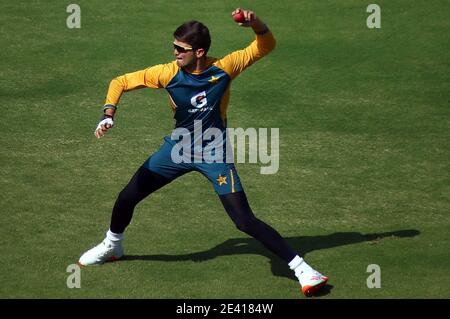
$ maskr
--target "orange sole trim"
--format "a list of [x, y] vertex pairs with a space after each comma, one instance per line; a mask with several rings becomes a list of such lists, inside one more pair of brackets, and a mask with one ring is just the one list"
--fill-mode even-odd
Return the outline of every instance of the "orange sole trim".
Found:
[[329, 278], [325, 277], [324, 276], [323, 281], [316, 285], [312, 286], [306, 286], [302, 288], [302, 291], [305, 296], [309, 297], [314, 294], [318, 291], [324, 286], [325, 286]]

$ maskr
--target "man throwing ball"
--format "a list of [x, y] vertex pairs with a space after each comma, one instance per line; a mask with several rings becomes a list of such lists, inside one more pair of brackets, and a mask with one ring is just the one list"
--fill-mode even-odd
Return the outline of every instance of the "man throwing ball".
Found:
[[[182, 175], [194, 171], [200, 172], [210, 181], [226, 211], [238, 229], [260, 241], [264, 246], [285, 261], [298, 279], [305, 295], [311, 295], [325, 285], [328, 279], [308, 265], [288, 244], [275, 229], [257, 218], [252, 212], [234, 163], [227, 160], [226, 141], [227, 109], [230, 96], [230, 86], [232, 81], [247, 68], [271, 52], [275, 47], [275, 39], [268, 27], [259, 18], [253, 11], [237, 9], [231, 14], [240, 27], [250, 28], [254, 31], [256, 39], [245, 48], [231, 53], [220, 59], [214, 58], [207, 55], [211, 42], [208, 28], [199, 21], [190, 21], [182, 24], [174, 32], [173, 50], [175, 61], [150, 67], [142, 70], [117, 77], [111, 81], [103, 111], [103, 117], [95, 131], [95, 136], [100, 139], [113, 127], [115, 114], [122, 94], [140, 88], [164, 88], [169, 96], [176, 123], [171, 135], [165, 137], [162, 146], [143, 163], [119, 195], [113, 207], [110, 226], [105, 238], [101, 243], [83, 254], [78, 263], [84, 266], [99, 264], [121, 258], [124, 253], [123, 247], [124, 231], [131, 221], [135, 206], [149, 195]], [[179, 143], [182, 138], [191, 142], [183, 150], [180, 155]], [[201, 136], [199, 132], [204, 132], [209, 129], [215, 131], [214, 138]], [[192, 152], [184, 152], [189, 145]], [[209, 154], [213, 157], [205, 158], [204, 154]]]

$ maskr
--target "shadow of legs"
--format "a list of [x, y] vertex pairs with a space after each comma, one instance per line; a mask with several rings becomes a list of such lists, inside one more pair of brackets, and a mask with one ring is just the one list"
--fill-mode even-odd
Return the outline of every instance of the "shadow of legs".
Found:
[[[272, 272], [275, 276], [285, 277], [295, 280], [292, 272], [283, 261], [263, 247], [259, 242], [252, 238], [236, 238], [227, 240], [220, 244], [208, 250], [181, 255], [128, 255], [124, 256], [123, 261], [135, 260], [164, 261], [170, 262], [175, 261], [186, 261], [203, 262], [220, 256], [224, 256], [244, 254], [257, 254], [267, 257], [270, 263]], [[302, 256], [316, 250], [325, 249], [364, 242], [372, 242], [376, 243], [382, 240], [414, 237], [420, 234], [420, 231], [412, 229], [389, 232], [362, 234], [357, 232], [341, 232], [320, 236], [310, 236], [286, 237], [287, 242]]]

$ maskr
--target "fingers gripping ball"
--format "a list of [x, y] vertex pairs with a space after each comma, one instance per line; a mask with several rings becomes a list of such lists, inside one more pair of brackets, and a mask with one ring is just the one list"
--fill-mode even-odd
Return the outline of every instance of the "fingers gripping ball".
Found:
[[233, 18], [235, 22], [240, 23], [244, 23], [245, 21], [245, 16], [243, 11], [241, 10], [239, 11], [233, 15]]

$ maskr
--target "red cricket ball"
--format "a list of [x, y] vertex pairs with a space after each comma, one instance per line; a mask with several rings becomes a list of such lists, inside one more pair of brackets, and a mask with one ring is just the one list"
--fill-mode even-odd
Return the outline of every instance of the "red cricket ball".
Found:
[[244, 23], [245, 21], [245, 17], [243, 11], [240, 11], [233, 15], [233, 17], [234, 21], [238, 23]]

